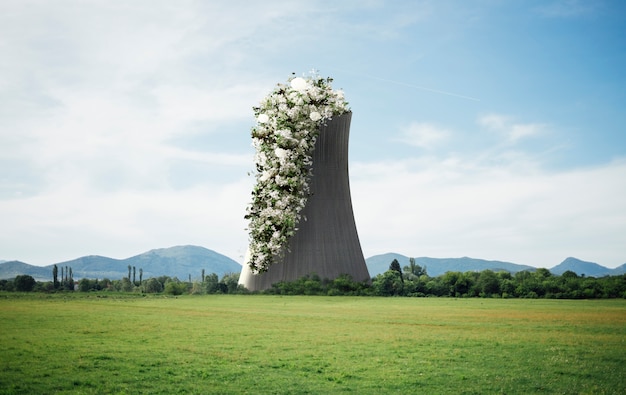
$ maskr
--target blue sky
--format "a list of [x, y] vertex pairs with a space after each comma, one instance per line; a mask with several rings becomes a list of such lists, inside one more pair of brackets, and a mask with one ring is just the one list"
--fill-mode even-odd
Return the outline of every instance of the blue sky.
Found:
[[350, 176], [355, 217], [365, 257], [393, 251], [409, 256], [474, 257], [550, 268], [570, 256], [612, 267], [626, 262], [626, 24], [626, 5], [619, 1], [305, 1], [126, 1], [54, 1], [3, 1], [0, 5], [0, 219], [0, 258], [44, 265], [93, 254], [124, 258], [152, 249], [184, 244], [202, 245], [242, 262], [247, 245], [245, 211], [253, 184], [250, 128], [254, 123], [252, 107], [279, 82], [314, 69], [334, 79], [334, 87], [343, 89], [353, 111], [350, 147]]

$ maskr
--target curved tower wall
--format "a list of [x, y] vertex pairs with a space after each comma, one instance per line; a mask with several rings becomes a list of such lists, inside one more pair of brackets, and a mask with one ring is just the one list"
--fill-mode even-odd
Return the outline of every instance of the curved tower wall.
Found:
[[354, 218], [350, 191], [348, 169], [348, 144], [352, 112], [335, 117], [325, 126], [321, 126], [313, 154], [313, 174], [310, 181], [311, 194], [302, 213], [303, 218], [298, 225], [298, 230], [289, 243], [289, 250], [281, 261], [272, 265], [267, 272], [257, 275], [252, 274], [246, 262], [243, 267], [239, 282], [251, 291], [268, 289], [274, 283], [281, 281], [294, 281], [306, 275], [316, 274], [322, 278], [334, 279], [343, 274], [348, 274], [356, 281], [366, 281], [370, 279], [361, 248]]

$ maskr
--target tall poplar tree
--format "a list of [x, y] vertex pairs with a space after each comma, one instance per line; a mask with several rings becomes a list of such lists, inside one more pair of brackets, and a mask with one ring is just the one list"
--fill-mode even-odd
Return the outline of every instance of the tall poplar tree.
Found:
[[53, 285], [54, 289], [57, 289], [59, 284], [58, 281], [58, 266], [55, 264], [53, 267]]

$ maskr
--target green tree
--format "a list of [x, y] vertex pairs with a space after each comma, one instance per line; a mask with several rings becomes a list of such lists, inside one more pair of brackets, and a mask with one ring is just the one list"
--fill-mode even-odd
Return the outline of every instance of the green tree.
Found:
[[207, 294], [213, 294], [218, 292], [219, 290], [219, 279], [217, 274], [216, 273], [212, 273], [210, 274], [205, 276], [205, 280], [204, 284], [205, 288]]
[[126, 292], [132, 292], [133, 290], [133, 285], [130, 280], [129, 278], [122, 278], [121, 280], [120, 289], [121, 291]]
[[602, 287], [603, 297], [610, 298], [626, 298], [626, 274], [621, 275], [606, 277], [602, 278]]
[[136, 268], [134, 265], [132, 268], [132, 281], [133, 285], [136, 285]]
[[142, 283], [143, 277], [143, 270], [141, 267], [139, 270], [139, 285], [143, 284]]
[[563, 273], [562, 273], [561, 277], [564, 279], [577, 279], [579, 276], [574, 272], [570, 270], [568, 270]]
[[354, 281], [349, 274], [342, 274], [336, 278], [328, 284], [328, 294], [330, 295], [334, 294], [339, 295], [357, 295], [362, 289], [362, 285]]
[[536, 278], [541, 279], [552, 277], [552, 274], [548, 269], [544, 268], [537, 268], [534, 274]]
[[112, 282], [110, 279], [106, 278], [105, 278], [100, 281], [100, 289], [104, 290], [108, 290], [112, 288]]
[[441, 278], [442, 284], [447, 288], [447, 296], [461, 297], [474, 296], [475, 294], [474, 289], [476, 272], [450, 272], [446, 272]]
[[308, 295], [318, 295], [322, 294], [324, 289], [321, 279], [316, 273], [312, 275], [303, 277], [302, 280], [302, 290], [303, 294]]
[[44, 292], [49, 293], [55, 291], [53, 282], [47, 282], [37, 282], [33, 290], [39, 292]]
[[199, 295], [206, 294], [206, 290], [203, 285], [202, 282], [194, 281], [192, 285], [190, 293], [193, 295]]
[[78, 290], [81, 292], [86, 292], [90, 291], [92, 286], [91, 282], [87, 279], [85, 278], [83, 278], [79, 281], [78, 286]]
[[160, 276], [157, 279], [162, 285], [164, 289], [166, 283], [172, 280], [169, 276]]
[[0, 290], [11, 292], [15, 291], [15, 286], [14, 281], [9, 280], [5, 279], [0, 279]]
[[63, 282], [63, 289], [67, 291], [73, 291], [74, 289], [74, 284], [72, 268], [67, 266], [65, 266], [65, 279]]
[[447, 296], [462, 296], [457, 294], [458, 292], [458, 288], [457, 284], [461, 281], [459, 281], [462, 273], [453, 271], [447, 271], [441, 278], [442, 283], [447, 289]]
[[501, 288], [502, 296], [504, 298], [511, 297], [515, 295], [515, 290], [516, 288], [514, 280], [510, 279], [503, 279], [500, 284]]
[[394, 259], [391, 263], [389, 267], [389, 270], [396, 271], [399, 275], [402, 282], [404, 281], [402, 270], [400, 265], [397, 259]]
[[13, 282], [16, 291], [21, 292], [31, 292], [36, 284], [36, 280], [32, 276], [28, 275], [19, 275], [15, 277]]
[[515, 289], [515, 296], [520, 297], [527, 297], [531, 291], [531, 287], [534, 282], [531, 271], [523, 270], [525, 271], [520, 271], [515, 273], [514, 278], [516, 286]]
[[427, 274], [425, 265], [424, 268], [417, 264], [415, 258], [410, 257], [412, 258], [409, 258], [409, 265], [404, 267], [404, 272], [406, 272], [412, 274], [413, 276], [420, 277]]
[[55, 264], [53, 267], [53, 283], [54, 289], [57, 289], [59, 285], [58, 278], [58, 266]]
[[389, 270], [384, 273], [377, 275], [372, 282], [372, 286], [376, 295], [383, 296], [398, 296], [403, 294], [403, 284], [400, 273], [395, 270]]
[[490, 270], [482, 270], [479, 275], [476, 284], [476, 286], [479, 292], [480, 296], [488, 297], [494, 295], [500, 295], [500, 282], [496, 273]]
[[131, 278], [131, 269], [132, 269], [131, 265], [128, 265], [128, 278], [129, 282]]
[[163, 285], [158, 279], [154, 278], [150, 278], [145, 282], [144, 287], [145, 292], [150, 293], [159, 293], [163, 291]]
[[187, 291], [187, 284], [177, 281], [171, 281], [166, 284], [164, 289], [164, 293], [171, 295], [181, 295]]
[[238, 289], [239, 273], [226, 273], [221, 280], [220, 283], [224, 284], [225, 286], [226, 291], [225, 292], [230, 294], [237, 293]]

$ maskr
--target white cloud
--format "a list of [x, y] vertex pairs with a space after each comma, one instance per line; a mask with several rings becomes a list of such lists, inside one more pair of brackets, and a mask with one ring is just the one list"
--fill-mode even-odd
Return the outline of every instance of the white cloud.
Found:
[[[362, 146], [373, 146], [374, 122], [415, 117], [415, 109], [438, 115], [437, 106], [445, 106], [445, 113], [405, 127], [402, 142], [426, 149], [418, 161], [395, 158], [394, 163], [353, 163], [353, 197], [366, 255], [392, 249], [409, 254], [462, 255], [523, 261], [533, 251], [583, 256], [587, 227], [606, 237], [588, 248], [621, 253], [624, 232], [615, 221], [625, 209], [611, 196], [623, 196], [621, 163], [591, 169], [550, 174], [543, 172], [540, 156], [525, 150], [551, 130], [545, 124], [520, 121], [511, 116], [493, 113], [477, 119], [478, 133], [462, 133], [464, 126], [458, 122], [448, 128], [449, 114], [457, 114], [460, 121], [488, 108], [472, 98], [370, 76], [409, 75], [432, 72], [432, 81], [448, 81], [451, 70], [445, 67], [437, 76], [438, 64], [465, 64], [453, 54], [489, 59], [490, 54], [475, 48], [455, 47], [457, 33], [473, 33], [463, 28], [469, 14], [490, 15], [482, 9], [419, 2], [394, 6], [378, 0], [340, 2], [247, 1], [213, 2], [121, 2], [60, 0], [56, 1], [0, 1], [0, 217], [5, 225], [0, 231], [0, 259], [19, 259], [42, 264], [94, 253], [122, 257], [173, 244], [200, 244], [237, 258], [247, 241], [243, 216], [253, 183], [242, 177], [252, 165], [249, 140], [252, 106], [287, 73], [305, 71], [312, 67], [352, 70], [356, 64], [368, 64], [362, 75], [343, 71], [344, 80], [336, 76], [337, 87], [353, 87], [347, 94], [364, 126]], [[389, 107], [366, 114], [357, 110], [379, 100], [411, 105]], [[452, 28], [455, 32], [433, 46], [429, 32]], [[416, 108], [412, 100], [434, 93], [435, 100]], [[406, 87], [419, 88], [424, 95], [401, 96]], [[442, 148], [456, 151], [454, 155], [435, 157]], [[577, 181], [585, 183], [584, 193], [575, 192]], [[607, 265], [597, 257], [609, 256], [604, 251], [589, 257]], [[421, 57], [407, 56], [407, 45]], [[504, 113], [510, 104], [503, 100], [500, 107]], [[480, 76], [458, 75], [468, 81]], [[586, 198], [594, 190], [598, 199]], [[614, 210], [613, 218], [602, 209]]]
[[509, 137], [512, 141], [516, 141], [528, 137], [538, 135], [541, 133], [545, 126], [546, 125], [540, 124], [514, 124], [510, 126]]
[[538, 172], [533, 163], [523, 167], [519, 163], [489, 168], [471, 160], [457, 158], [449, 161], [438, 161], [433, 159], [396, 161], [392, 164], [386, 163], [354, 164], [351, 169], [352, 194], [359, 234], [366, 256], [393, 251], [414, 256], [453, 257], [470, 256], [478, 258], [502, 260], [551, 268], [569, 256], [596, 261], [601, 264], [614, 267], [625, 262], [623, 256], [615, 256], [626, 242], [626, 203], [622, 197], [626, 195], [626, 162], [616, 162], [605, 166], [552, 173]]
[[6, 171], [0, 173], [0, 215], [5, 225], [0, 236], [3, 259], [20, 259], [36, 264], [52, 263], [60, 256], [70, 259], [85, 254], [100, 253], [122, 257], [148, 249], [176, 244], [198, 244], [214, 248], [236, 259], [247, 243], [243, 217], [251, 188], [242, 178], [252, 165], [249, 143], [230, 151], [217, 144], [195, 147], [172, 144], [180, 136], [217, 134], [221, 144], [241, 137], [223, 133], [219, 126], [243, 124], [240, 135], [246, 137], [250, 131], [244, 120], [251, 116], [251, 107], [275, 81], [259, 76], [249, 64], [237, 65], [254, 55], [245, 51], [252, 45], [232, 45], [288, 13], [283, 6], [276, 12], [257, 12], [265, 6], [252, 4], [242, 8], [211, 3], [164, 4], [145, 3], [121, 4], [106, 2], [77, 3], [66, 2], [30, 4], [16, 2], [0, 4], [0, 82], [0, 162]]
[[509, 122], [509, 118], [505, 116], [497, 114], [490, 114], [482, 116], [477, 120], [479, 124], [492, 130], [504, 130]]
[[450, 132], [431, 123], [426, 123], [414, 122], [402, 129], [402, 136], [400, 140], [408, 144], [425, 149], [430, 149], [447, 140], [451, 133]]
[[[0, 195], [16, 196], [22, 193], [14, 188], [40, 192], [61, 187], [70, 180], [83, 182], [101, 192], [127, 187], [156, 189], [168, 186], [165, 178], [172, 160], [211, 163], [223, 174], [223, 167], [248, 166], [242, 160], [249, 147], [233, 152], [225, 152], [218, 147], [205, 147], [202, 155], [171, 146], [172, 138], [198, 132], [196, 125], [202, 122], [206, 125], [200, 133], [219, 133], [218, 124], [225, 122], [240, 122], [251, 116], [251, 107], [264, 89], [271, 85], [248, 70], [243, 73], [229, 68], [243, 47], [228, 45], [272, 20], [282, 13], [256, 15], [248, 22], [241, 16], [254, 11], [250, 6], [244, 10], [216, 5], [170, 6], [166, 4], [143, 6], [139, 3], [128, 5], [99, 2], [85, 3], [61, 2], [48, 7], [42, 2], [39, 8], [16, 3], [2, 5], [6, 12], [1, 13], [3, 44], [0, 48], [0, 66], [5, 84], [0, 86], [0, 156], [11, 168], [27, 168], [40, 175], [19, 183], [0, 179]], [[220, 70], [220, 74], [198, 69], [205, 65], [210, 69]], [[246, 137], [248, 130], [243, 126], [240, 133]], [[223, 140], [232, 140], [238, 136], [225, 136]]]
[[529, 137], [541, 135], [546, 130], [546, 125], [539, 123], [517, 123], [513, 121], [511, 117], [499, 114], [490, 114], [479, 117], [478, 124], [505, 137], [509, 142], [514, 143], [522, 139]]
[[124, 190], [103, 194], [97, 193], [85, 187], [84, 182], [66, 182], [53, 191], [24, 199], [4, 200], [0, 206], [0, 214], [5, 224], [12, 224], [0, 228], [0, 238], [5, 246], [2, 253], [6, 254], [9, 245], [13, 255], [2, 259], [21, 259], [27, 255], [31, 264], [50, 264], [60, 259], [72, 259], [82, 255], [99, 254], [123, 258], [155, 248], [181, 244], [205, 245], [237, 260], [247, 246], [246, 222], [243, 218], [251, 189], [251, 180], [246, 178], [231, 183], [216, 185], [206, 185], [183, 190], [138, 191]]

